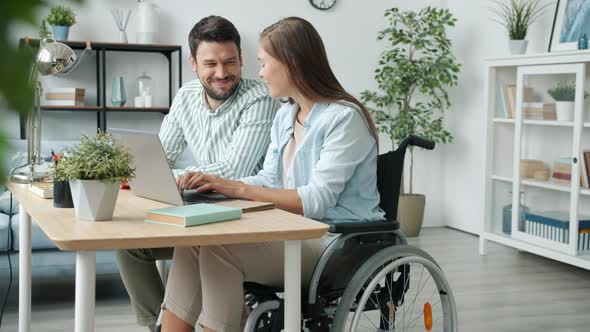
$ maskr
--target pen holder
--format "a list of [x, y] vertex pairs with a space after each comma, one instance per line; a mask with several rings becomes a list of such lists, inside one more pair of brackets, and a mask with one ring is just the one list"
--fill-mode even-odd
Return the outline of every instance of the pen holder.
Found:
[[54, 200], [53, 204], [54, 208], [73, 208], [73, 202], [69, 182], [67, 181], [58, 181], [53, 183], [53, 200]]

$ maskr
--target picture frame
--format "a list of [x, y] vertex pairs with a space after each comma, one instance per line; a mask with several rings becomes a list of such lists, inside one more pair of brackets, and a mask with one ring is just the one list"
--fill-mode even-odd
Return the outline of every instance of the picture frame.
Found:
[[582, 0], [558, 0], [555, 11], [549, 43], [548, 52], [570, 51], [578, 49], [578, 40], [581, 34], [586, 33], [590, 38], [590, 1]]

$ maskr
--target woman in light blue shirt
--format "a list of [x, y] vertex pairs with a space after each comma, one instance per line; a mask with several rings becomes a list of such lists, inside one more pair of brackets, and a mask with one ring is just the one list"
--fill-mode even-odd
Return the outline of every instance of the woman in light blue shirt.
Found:
[[[300, 18], [292, 17], [281, 20], [265, 29], [261, 34], [258, 57], [262, 67], [259, 74], [266, 84], [272, 97], [287, 101], [275, 117], [271, 131], [271, 143], [267, 152], [263, 168], [257, 175], [235, 181], [197, 172], [187, 174], [179, 179], [179, 188], [196, 188], [200, 191], [216, 191], [230, 197], [275, 203], [278, 208], [328, 223], [384, 220], [384, 212], [380, 209], [376, 180], [378, 146], [376, 129], [366, 108], [355, 98], [344, 90], [331, 70], [321, 37], [310, 23]], [[176, 248], [165, 297], [164, 331], [190, 331], [196, 322], [202, 325], [205, 331], [239, 331], [247, 314], [243, 309], [243, 281], [251, 281], [272, 286], [282, 286], [284, 269], [283, 242], [185, 248]], [[309, 283], [315, 265], [328, 241], [324, 240], [302, 241], [302, 283]]]

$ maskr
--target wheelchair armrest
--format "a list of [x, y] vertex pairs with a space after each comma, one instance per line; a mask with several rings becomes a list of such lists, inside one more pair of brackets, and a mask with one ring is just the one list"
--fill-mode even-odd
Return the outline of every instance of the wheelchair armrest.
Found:
[[399, 229], [399, 223], [395, 220], [382, 220], [378, 221], [352, 222], [344, 222], [340, 223], [330, 224], [330, 228], [329, 232], [339, 234], [362, 233], [379, 232], [394, 231]]

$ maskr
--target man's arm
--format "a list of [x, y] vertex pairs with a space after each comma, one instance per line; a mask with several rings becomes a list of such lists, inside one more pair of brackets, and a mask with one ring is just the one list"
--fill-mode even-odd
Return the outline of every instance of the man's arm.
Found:
[[222, 159], [217, 162], [199, 167], [196, 169], [204, 173], [217, 175], [229, 179], [235, 179], [253, 175], [256, 167], [266, 152], [270, 142], [270, 130], [278, 104], [268, 96], [263, 96], [251, 104], [242, 112], [239, 125], [234, 132], [226, 154]]
[[187, 144], [181, 124], [181, 112], [186, 106], [184, 100], [179, 92], [173, 102], [169, 113], [164, 118], [159, 133], [159, 137], [167, 158], [173, 168], [173, 163], [177, 161], [182, 154]]

